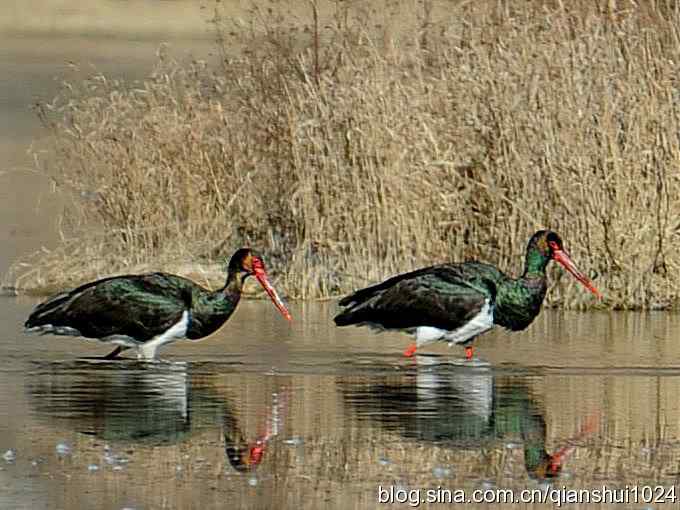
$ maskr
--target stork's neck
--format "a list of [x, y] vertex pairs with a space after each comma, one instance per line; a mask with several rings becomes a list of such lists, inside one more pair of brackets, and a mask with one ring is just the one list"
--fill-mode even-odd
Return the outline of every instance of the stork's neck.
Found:
[[551, 460], [550, 455], [546, 452], [544, 443], [535, 443], [529, 442], [524, 444], [524, 456], [526, 469], [529, 473], [533, 473], [541, 477], [541, 475], [538, 471], [548, 465]]
[[229, 272], [225, 285], [219, 292], [225, 295], [225, 297], [229, 297], [237, 299], [240, 298], [242, 291], [245, 278], [240, 272]]
[[523, 279], [528, 279], [545, 278], [546, 267], [550, 260], [550, 258], [541, 253], [539, 250], [534, 247], [529, 247], [526, 252]]

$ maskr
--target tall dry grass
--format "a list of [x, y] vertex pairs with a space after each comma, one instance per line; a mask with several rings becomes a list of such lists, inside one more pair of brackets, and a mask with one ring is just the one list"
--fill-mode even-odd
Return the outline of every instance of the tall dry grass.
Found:
[[[673, 2], [656, 2], [643, 9], [618, 2], [393, 2], [322, 2], [310, 1], [302, 15], [286, 16], [285, 6], [275, 1], [240, 20], [215, 16], [223, 57], [219, 66], [196, 61], [185, 65], [161, 56], [156, 69], [143, 84], [112, 81], [100, 75], [70, 82], [53, 102], [39, 106], [40, 117], [53, 133], [54, 150], [38, 163], [75, 202], [64, 223], [64, 243], [56, 252], [42, 253], [18, 268], [18, 286], [25, 288], [64, 286], [106, 274], [154, 268], [185, 270], [184, 262], [211, 269], [239, 245], [248, 244], [263, 250], [282, 287], [294, 298], [330, 297], [392, 274], [433, 262], [479, 258], [514, 273], [520, 272], [525, 244], [534, 229], [550, 227], [561, 233], [573, 257], [605, 293], [604, 306], [615, 308], [657, 308], [674, 306], [680, 281], [678, 243], [679, 140], [680, 13]], [[574, 309], [591, 306], [595, 301], [570, 278], [554, 270], [548, 303]], [[212, 282], [214, 270], [203, 274]]]

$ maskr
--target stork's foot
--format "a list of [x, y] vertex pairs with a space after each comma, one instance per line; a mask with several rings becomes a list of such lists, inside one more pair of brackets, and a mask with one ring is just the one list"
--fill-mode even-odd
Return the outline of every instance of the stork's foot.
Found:
[[412, 357], [415, 353], [417, 349], [417, 344], [413, 343], [407, 347], [403, 353], [405, 357]]
[[102, 358], [102, 359], [109, 360], [118, 359], [120, 353], [124, 350], [122, 346], [117, 346], [112, 352]]
[[472, 346], [466, 346], [465, 349], [465, 356], [467, 360], [468, 360], [472, 359], [474, 354]]

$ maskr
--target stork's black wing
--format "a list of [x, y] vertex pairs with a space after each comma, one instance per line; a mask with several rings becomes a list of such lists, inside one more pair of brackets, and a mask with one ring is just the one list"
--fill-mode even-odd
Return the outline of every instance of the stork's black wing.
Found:
[[451, 331], [464, 325], [480, 312], [486, 303], [494, 303], [496, 291], [495, 279], [497, 275], [489, 270], [491, 266], [464, 263], [462, 264], [445, 264], [426, 268], [393, 277], [379, 284], [357, 291], [341, 300], [339, 305], [347, 307], [333, 319], [338, 326], [367, 323], [373, 324], [387, 329], [407, 329], [423, 326], [430, 326]]
[[54, 328], [70, 328], [77, 331], [82, 336], [92, 338], [101, 338], [113, 335], [126, 335], [141, 342], [146, 341], [163, 332], [179, 321], [184, 311], [190, 308], [195, 284], [189, 280], [173, 275], [161, 273], [122, 276], [109, 278], [89, 283], [73, 290], [54, 296], [34, 309], [25, 324], [27, 329], [50, 325]]

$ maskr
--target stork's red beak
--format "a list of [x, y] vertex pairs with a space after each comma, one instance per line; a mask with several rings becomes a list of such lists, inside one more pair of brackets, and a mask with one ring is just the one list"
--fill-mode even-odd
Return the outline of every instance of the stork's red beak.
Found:
[[259, 465], [261, 462], [265, 453], [266, 443], [262, 443], [258, 440], [254, 445], [250, 447], [248, 457], [245, 463], [249, 466], [255, 467]]
[[258, 258], [253, 257], [252, 268], [253, 266], [253, 274], [270, 297], [272, 301], [280, 312], [287, 320], [292, 321], [291, 315], [276, 291], [270, 283], [265, 270], [263, 262]]
[[579, 270], [571, 259], [564, 250], [553, 248], [553, 259], [559, 263], [600, 300], [602, 296], [591, 281], [582, 273]]
[[[554, 476], [558, 476], [563, 464], [567, 459], [575, 450], [575, 446], [571, 445], [563, 447], [550, 457], [549, 463], [547, 467], [547, 472]], [[586, 418], [578, 434], [569, 441], [571, 443], [578, 441], [590, 435], [598, 429], [599, 425], [599, 416], [595, 414]]]
[[560, 472], [564, 463], [571, 454], [575, 451], [575, 447], [571, 446], [566, 446], [557, 451], [556, 453], [550, 456], [550, 460], [548, 464], [546, 469], [546, 473], [550, 476], [557, 476]]

